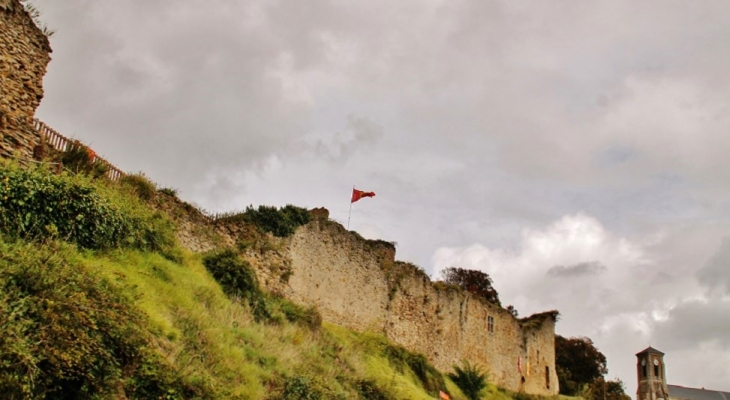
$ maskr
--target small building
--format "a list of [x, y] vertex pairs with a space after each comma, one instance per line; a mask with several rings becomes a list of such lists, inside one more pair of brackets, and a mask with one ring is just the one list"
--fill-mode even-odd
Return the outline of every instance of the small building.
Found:
[[666, 371], [663, 357], [664, 353], [651, 347], [649, 347], [636, 354], [637, 360], [637, 376], [638, 380], [637, 393], [637, 400], [730, 400], [730, 392], [725, 392], [714, 390], [710, 390], [703, 388], [694, 388], [667, 384], [666, 377]]

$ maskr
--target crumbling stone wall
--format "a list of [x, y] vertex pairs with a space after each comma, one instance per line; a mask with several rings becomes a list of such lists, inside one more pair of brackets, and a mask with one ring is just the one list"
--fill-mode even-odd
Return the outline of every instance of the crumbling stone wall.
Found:
[[[427, 275], [411, 264], [395, 261], [395, 247], [387, 242], [366, 240], [335, 222], [328, 220], [326, 212], [317, 212], [309, 224], [299, 228], [292, 237], [284, 239], [267, 235], [264, 246], [248, 245], [242, 254], [253, 266], [259, 281], [268, 291], [280, 294], [299, 304], [316, 307], [326, 321], [360, 331], [377, 332], [412, 351], [424, 354], [439, 370], [447, 372], [464, 360], [484, 366], [488, 370], [490, 381], [506, 389], [533, 394], [554, 395], [558, 393], [558, 381], [555, 369], [555, 312], [547, 312], [518, 320], [504, 309], [468, 294], [452, 286], [431, 282]], [[218, 245], [234, 246], [251, 237], [245, 230], [252, 228], [238, 223], [226, 224], [210, 223], [220, 238]], [[186, 244], [193, 250], [200, 248], [202, 242], [194, 241]], [[489, 331], [487, 319], [493, 319], [493, 329]], [[202, 247], [211, 248], [217, 245], [209, 241]], [[194, 232], [186, 232], [185, 236], [198, 237]], [[196, 224], [180, 224], [183, 229]]]
[[[272, 289], [299, 303], [316, 306], [325, 320], [360, 331], [372, 331], [382, 333], [391, 340], [413, 351], [422, 353], [440, 370], [449, 371], [464, 360], [483, 365], [488, 369], [491, 381], [504, 388], [534, 394], [549, 395], [558, 394], [558, 382], [555, 370], [554, 333], [556, 314], [549, 312], [522, 319], [515, 318], [506, 310], [449, 286], [432, 283], [428, 277], [410, 264], [395, 262], [395, 247], [384, 242], [366, 241], [347, 231], [340, 225], [324, 219], [316, 219], [306, 226], [299, 228], [293, 237], [286, 242], [286, 252], [290, 260], [291, 274], [286, 284], [270, 279], [266, 280]], [[488, 330], [487, 317], [494, 320], [493, 331]]]
[[32, 159], [33, 151], [40, 139], [32, 125], [32, 120], [43, 96], [42, 80], [49, 62], [51, 49], [48, 39], [35, 24], [18, 0], [0, 0], [0, 136], [0, 157], [12, 157], [16, 155], [23, 160]]

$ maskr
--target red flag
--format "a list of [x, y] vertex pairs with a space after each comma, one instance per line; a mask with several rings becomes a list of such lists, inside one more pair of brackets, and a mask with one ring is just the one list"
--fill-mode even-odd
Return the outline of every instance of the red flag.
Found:
[[376, 193], [372, 192], [367, 192], [359, 190], [353, 188], [353, 191], [351, 199], [351, 203], [353, 203], [359, 200], [364, 197], [374, 197]]

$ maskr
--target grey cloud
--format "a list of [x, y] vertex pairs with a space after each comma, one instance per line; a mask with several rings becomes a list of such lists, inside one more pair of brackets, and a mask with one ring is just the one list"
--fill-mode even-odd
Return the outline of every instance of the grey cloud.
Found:
[[574, 277], [592, 275], [597, 275], [603, 272], [607, 269], [604, 265], [597, 261], [590, 261], [568, 266], [557, 265], [552, 267], [547, 271], [547, 275], [555, 277]]
[[719, 297], [711, 297], [707, 299], [686, 301], [671, 309], [666, 319], [661, 320], [655, 324], [655, 336], [657, 340], [669, 346], [680, 348], [693, 347], [698, 347], [705, 343], [713, 342], [719, 343], [722, 348], [730, 345], [730, 303]]
[[330, 140], [317, 140], [314, 146], [314, 152], [318, 155], [340, 163], [346, 160], [356, 151], [363, 151], [372, 149], [385, 134], [382, 127], [366, 118], [349, 115], [347, 118], [347, 125], [344, 133], [337, 132]]
[[725, 293], [730, 293], [730, 237], [725, 237], [722, 241], [720, 247], [710, 260], [706, 264], [703, 268], [698, 271], [697, 276], [701, 283], [712, 289], [717, 289]]

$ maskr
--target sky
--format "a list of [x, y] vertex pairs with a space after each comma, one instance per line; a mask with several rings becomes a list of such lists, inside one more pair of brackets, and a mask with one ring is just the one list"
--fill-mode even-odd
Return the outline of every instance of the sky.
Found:
[[608, 359], [609, 378], [622, 378], [632, 398], [636, 390], [635, 354], [650, 345], [665, 352], [668, 383], [730, 391], [730, 133], [730, 2], [723, 0], [615, 0], [608, 2], [486, 0], [403, 0], [399, 1], [163, 0], [34, 0], [48, 26], [57, 32], [50, 40], [54, 51], [44, 83], [46, 94], [36, 116], [61, 133], [81, 140], [124, 171], [143, 172], [160, 186], [177, 189], [180, 197], [210, 212], [239, 211], [250, 205], [328, 207], [334, 220], [347, 224], [352, 186], [378, 194], [354, 203], [349, 227], [366, 237], [397, 242], [397, 259], [417, 263], [435, 279], [449, 266], [482, 270], [492, 277], [503, 304], [513, 304], [522, 316], [556, 308], [562, 313], [556, 331], [562, 336], [589, 336]]

